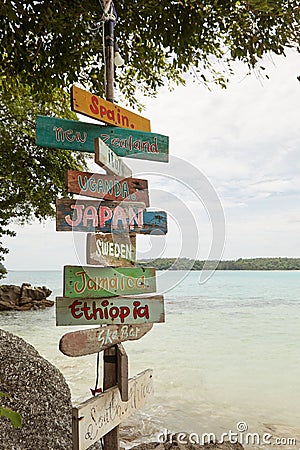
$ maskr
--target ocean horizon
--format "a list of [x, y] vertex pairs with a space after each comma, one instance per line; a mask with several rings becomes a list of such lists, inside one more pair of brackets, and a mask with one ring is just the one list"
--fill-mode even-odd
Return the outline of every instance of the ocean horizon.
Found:
[[[300, 441], [299, 411], [300, 389], [300, 360], [299, 353], [300, 331], [300, 278], [297, 271], [216, 271], [205, 283], [200, 282], [200, 272], [157, 271], [158, 293], [164, 293], [165, 298], [166, 322], [154, 325], [152, 330], [138, 341], [123, 343], [129, 358], [130, 377], [148, 368], [154, 369], [154, 395], [143, 409], [123, 423], [122, 440], [127, 447], [140, 442], [153, 440], [166, 429], [175, 432], [183, 431], [200, 435], [204, 433], [214, 433], [218, 436], [230, 430], [236, 431], [239, 423], [245, 423], [249, 432], [262, 434], [272, 430], [273, 435], [295, 437]], [[10, 312], [0, 312], [0, 328], [20, 336], [35, 347], [39, 353], [61, 370], [70, 386], [73, 402], [81, 402], [90, 396], [90, 389], [94, 387], [96, 372], [96, 355], [74, 358], [63, 355], [58, 348], [60, 338], [67, 332], [88, 328], [84, 326], [60, 327], [55, 326], [55, 307], [40, 311]], [[1, 284], [20, 284], [27, 282], [33, 285], [46, 286], [52, 290], [51, 299], [62, 294], [62, 270], [36, 271], [9, 271], [7, 277], [1, 280]], [[263, 448], [262, 444], [253, 447]]]

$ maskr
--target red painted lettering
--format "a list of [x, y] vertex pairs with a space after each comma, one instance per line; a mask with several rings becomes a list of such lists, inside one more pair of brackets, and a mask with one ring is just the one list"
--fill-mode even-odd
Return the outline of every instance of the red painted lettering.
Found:
[[92, 96], [91, 103], [89, 107], [90, 107], [90, 111], [94, 114], [99, 114], [99, 110], [98, 105], [99, 102], [97, 97], [96, 96]]
[[83, 314], [82, 312], [78, 313], [76, 312], [80, 310], [77, 306], [80, 306], [82, 302], [77, 300], [75, 300], [69, 307], [71, 310], [71, 315], [76, 319], [77, 319], [81, 318]]
[[100, 206], [99, 209], [99, 217], [100, 227], [102, 228], [104, 227], [106, 222], [110, 220], [112, 217], [112, 212], [110, 208], [105, 206]]

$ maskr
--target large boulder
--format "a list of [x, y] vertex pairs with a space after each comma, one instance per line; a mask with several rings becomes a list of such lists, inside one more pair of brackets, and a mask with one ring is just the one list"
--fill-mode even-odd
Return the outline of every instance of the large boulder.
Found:
[[4, 331], [0, 330], [0, 391], [7, 393], [7, 397], [1, 399], [1, 404], [21, 414], [23, 424], [21, 429], [14, 429], [8, 419], [0, 418], [0, 447], [7, 450], [21, 450], [38, 449], [57, 450], [61, 449], [70, 450], [72, 438], [71, 432], [72, 410], [70, 390], [62, 374], [51, 364], [39, 355], [36, 350], [22, 339]]
[[[14, 429], [8, 419], [0, 417], [0, 449], [11, 450], [72, 450], [72, 407], [70, 390], [61, 372], [45, 359], [29, 344], [22, 339], [0, 329], [0, 391], [5, 392], [8, 396], [0, 399], [0, 404], [22, 414], [22, 429]], [[100, 449], [99, 444], [95, 444], [91, 449]]]
[[0, 286], [0, 310], [18, 310], [43, 309], [50, 306], [54, 305], [53, 301], [46, 299], [51, 294], [51, 290], [44, 286], [40, 287], [33, 287], [27, 283], [23, 283], [21, 287], [14, 285], [4, 285]]

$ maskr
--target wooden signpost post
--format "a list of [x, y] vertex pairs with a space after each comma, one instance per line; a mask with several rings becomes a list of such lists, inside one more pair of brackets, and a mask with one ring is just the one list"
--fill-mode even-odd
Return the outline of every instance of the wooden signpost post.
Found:
[[91, 123], [45, 116], [37, 116], [36, 123], [36, 144], [42, 146], [57, 149], [55, 148], [94, 153], [94, 138], [101, 138], [104, 143], [119, 156], [124, 157], [161, 162], [168, 162], [169, 158], [169, 137], [160, 134], [111, 126], [98, 125]]
[[113, 175], [96, 174], [78, 171], [68, 170], [67, 175], [67, 191], [70, 193], [111, 201], [116, 201], [121, 202], [126, 201], [144, 203], [147, 208], [150, 204], [149, 202], [148, 185], [148, 181], [135, 178], [124, 178]]
[[38, 116], [36, 123], [36, 143], [41, 146], [94, 153], [96, 163], [106, 171], [106, 175], [75, 171], [67, 171], [67, 192], [83, 196], [92, 197], [98, 200], [72, 199], [58, 199], [56, 203], [56, 231], [93, 232], [87, 235], [86, 258], [87, 266], [64, 266], [63, 297], [56, 297], [56, 322], [57, 326], [90, 325], [99, 327], [65, 334], [60, 341], [59, 348], [66, 356], [77, 357], [97, 353], [97, 364], [99, 364], [99, 352], [103, 352], [103, 393], [73, 407], [73, 450], [85, 450], [103, 437], [104, 450], [120, 450], [119, 424], [144, 404], [153, 391], [153, 372], [149, 369], [128, 380], [128, 358], [122, 342], [139, 339], [152, 329], [154, 323], [164, 323], [164, 297], [160, 295], [148, 295], [156, 292], [156, 274], [154, 268], [136, 267], [136, 234], [167, 234], [167, 217], [164, 211], [146, 211], [150, 205], [147, 180], [133, 179], [131, 170], [120, 157], [127, 157], [168, 163], [169, 155], [169, 137], [150, 132], [150, 120], [113, 103], [114, 43], [114, 18], [111, 0], [102, 0], [104, 15], [105, 69], [105, 82], [106, 100], [75, 86], [71, 87], [72, 110], [107, 124], [107, 126], [51, 117]]

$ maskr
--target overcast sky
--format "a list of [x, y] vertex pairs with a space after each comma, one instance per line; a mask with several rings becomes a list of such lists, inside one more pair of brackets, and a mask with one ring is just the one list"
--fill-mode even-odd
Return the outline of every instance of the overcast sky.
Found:
[[[141, 114], [150, 119], [152, 131], [170, 136], [170, 164], [125, 159], [126, 163], [133, 169], [134, 175], [147, 178], [149, 182], [151, 206], [167, 211], [169, 216], [169, 234], [165, 237], [137, 236], [138, 254], [139, 258], [184, 256], [193, 258], [218, 257], [225, 259], [236, 259], [240, 257], [268, 257], [277, 256], [300, 257], [300, 204], [299, 200], [300, 180], [300, 110], [300, 82], [296, 79], [300, 74], [300, 59], [297, 53], [289, 52], [287, 58], [272, 57], [262, 62], [270, 79], [263, 78], [257, 74], [245, 77], [246, 69], [241, 65], [236, 66], [237, 75], [232, 78], [226, 90], [213, 85], [210, 92], [203, 84], [188, 82], [186, 87], [177, 87], [172, 93], [163, 88], [156, 99], [145, 99], [146, 110]], [[4, 265], [10, 270], [60, 270], [64, 264], [84, 264], [85, 234], [79, 233], [55, 232], [55, 220], [15, 228], [18, 237], [5, 239], [5, 244], [11, 249]]]

